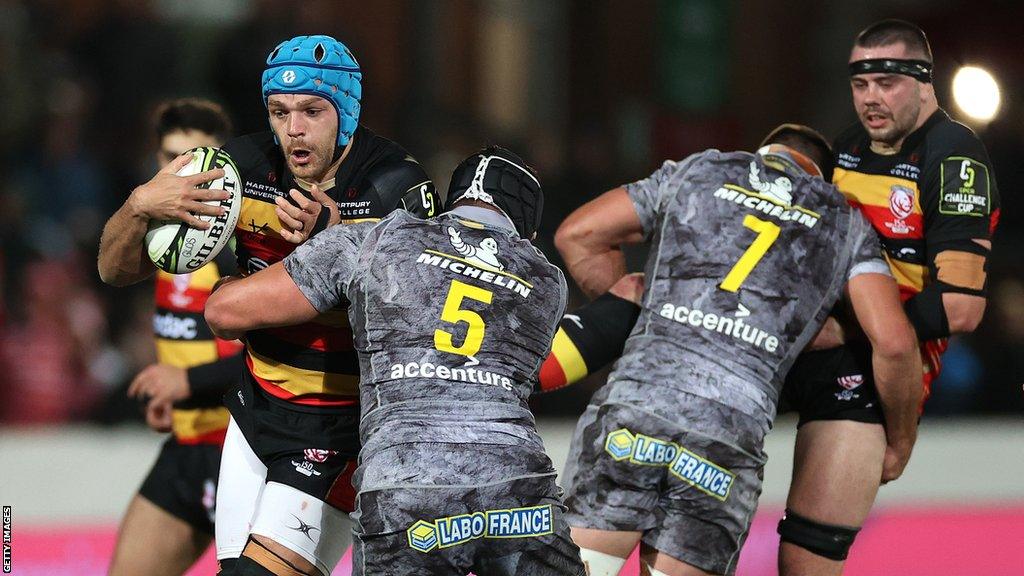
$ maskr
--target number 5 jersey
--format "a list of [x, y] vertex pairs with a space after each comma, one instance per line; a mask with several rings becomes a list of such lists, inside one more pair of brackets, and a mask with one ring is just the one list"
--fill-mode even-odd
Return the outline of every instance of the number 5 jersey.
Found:
[[466, 212], [487, 212], [484, 208], [461, 207], [428, 221], [398, 211], [380, 222], [332, 227], [309, 241], [284, 260], [287, 271], [315, 308], [325, 311], [347, 298], [351, 302], [349, 314], [360, 362], [362, 464], [355, 482], [360, 491], [407, 485], [475, 485], [530, 474], [555, 476], [527, 404], [566, 302], [565, 276], [528, 242], [508, 229], [459, 216]]

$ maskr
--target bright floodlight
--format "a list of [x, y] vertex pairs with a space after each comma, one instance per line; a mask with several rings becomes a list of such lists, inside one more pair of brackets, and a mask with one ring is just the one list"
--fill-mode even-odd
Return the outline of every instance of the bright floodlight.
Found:
[[954, 99], [957, 105], [966, 115], [975, 120], [983, 122], [991, 121], [998, 111], [1000, 104], [1000, 91], [995, 79], [988, 71], [976, 66], [963, 66], [956, 73], [953, 79], [952, 87]]

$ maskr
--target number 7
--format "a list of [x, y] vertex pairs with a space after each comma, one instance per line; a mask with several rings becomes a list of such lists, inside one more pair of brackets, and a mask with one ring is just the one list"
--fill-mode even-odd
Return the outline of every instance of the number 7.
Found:
[[743, 225], [759, 234], [732, 268], [720, 285], [721, 289], [731, 292], [736, 292], [754, 268], [763, 257], [778, 237], [781, 229], [778, 225], [760, 219], [748, 214], [744, 217]]

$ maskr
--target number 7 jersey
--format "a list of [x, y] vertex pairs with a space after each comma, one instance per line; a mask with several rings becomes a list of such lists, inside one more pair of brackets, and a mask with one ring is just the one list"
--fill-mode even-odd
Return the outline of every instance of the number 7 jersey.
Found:
[[642, 312], [609, 381], [633, 380], [638, 386], [618, 387], [619, 401], [639, 402], [649, 406], [672, 402], [672, 390], [714, 400], [761, 419], [773, 417], [782, 380], [797, 355], [817, 333], [850, 277], [863, 272], [888, 273], [872, 228], [831, 184], [750, 153], [709, 150], [676, 162], [669, 161], [648, 178], [626, 186], [650, 245]]

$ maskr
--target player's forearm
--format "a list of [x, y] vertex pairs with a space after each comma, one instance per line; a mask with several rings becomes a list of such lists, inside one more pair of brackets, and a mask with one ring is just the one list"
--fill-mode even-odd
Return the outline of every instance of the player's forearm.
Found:
[[[239, 339], [248, 331], [274, 327], [299, 324], [313, 320], [319, 314], [288, 274], [283, 262], [278, 262], [245, 278], [225, 277], [218, 282], [206, 303], [205, 319], [216, 336], [228, 340]], [[336, 305], [336, 301], [324, 306], [324, 310]]]
[[257, 320], [258, 307], [247, 305], [245, 290], [238, 288], [237, 283], [242, 279], [235, 277], [225, 277], [218, 282], [207, 301], [204, 313], [205, 319], [211, 330], [217, 337], [227, 340], [241, 339], [246, 331], [265, 327]]
[[622, 246], [643, 242], [643, 228], [634, 206], [625, 188], [620, 187], [607, 192], [574, 211], [559, 227], [555, 235], [555, 244], [565, 263], [570, 274], [589, 298], [593, 299], [607, 291], [617, 281], [625, 275], [626, 269]]
[[126, 286], [140, 281], [153, 274], [154, 268], [145, 252], [144, 241], [148, 226], [148, 219], [133, 209], [130, 202], [126, 202], [106, 223], [101, 236], [98, 259], [98, 271], [103, 282], [115, 286]]
[[613, 248], [603, 252], [581, 255], [572, 261], [566, 260], [568, 270], [570, 274], [587, 297], [593, 299], [601, 295], [626, 274], [625, 260], [622, 250], [618, 248]]
[[922, 400], [923, 388], [921, 383], [922, 367], [920, 353], [916, 346], [911, 344], [887, 349], [876, 349], [873, 353], [873, 364], [877, 390], [885, 419], [887, 442], [890, 446], [912, 447], [916, 440], [919, 411]]

